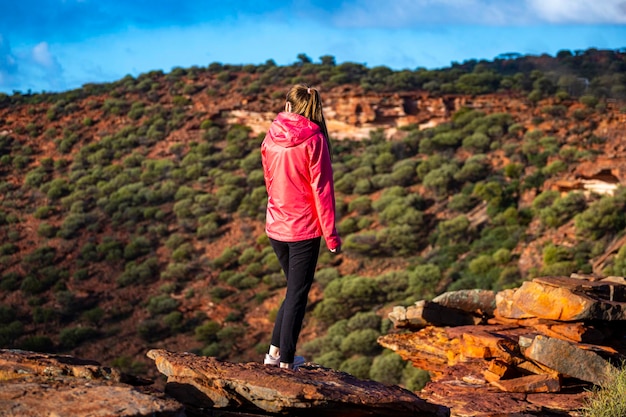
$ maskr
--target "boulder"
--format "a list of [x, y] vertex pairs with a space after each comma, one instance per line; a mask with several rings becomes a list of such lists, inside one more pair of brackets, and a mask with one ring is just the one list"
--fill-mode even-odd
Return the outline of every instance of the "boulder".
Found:
[[528, 358], [543, 364], [557, 371], [561, 374], [572, 377], [598, 385], [602, 385], [608, 380], [610, 373], [616, 369], [606, 360], [597, 353], [590, 350], [585, 350], [572, 343], [562, 340], [545, 336], [539, 335], [534, 338], [530, 346], [524, 351], [524, 355]]
[[211, 357], [202, 357], [189, 353], [178, 353], [155, 349], [148, 352], [148, 357], [154, 360], [159, 371], [167, 376], [166, 393], [177, 399], [192, 411], [208, 408], [266, 415], [274, 413], [304, 416], [360, 416], [383, 415], [406, 416], [449, 416], [447, 407], [430, 404], [413, 393], [397, 386], [390, 386], [372, 381], [360, 380], [348, 374], [316, 366], [304, 366], [295, 371], [266, 366], [259, 363], [245, 363], [239, 364], [220, 361]]
[[496, 294], [494, 291], [477, 289], [471, 289], [446, 292], [432, 299], [433, 302], [445, 307], [452, 308], [474, 314], [478, 316], [492, 316], [496, 307], [496, 302], [495, 298]]
[[623, 299], [626, 286], [608, 281], [600, 282], [583, 280], [565, 277], [545, 277], [522, 283], [521, 287], [513, 291], [502, 292], [496, 299], [496, 315], [507, 318], [518, 319], [537, 317], [550, 320], [569, 321], [594, 320], [626, 320], [626, 303]]

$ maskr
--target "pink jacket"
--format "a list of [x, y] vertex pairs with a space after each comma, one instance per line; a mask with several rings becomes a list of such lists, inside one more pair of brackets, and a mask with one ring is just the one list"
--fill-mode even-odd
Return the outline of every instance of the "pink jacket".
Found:
[[323, 236], [329, 249], [335, 249], [342, 245], [335, 226], [335, 207], [333, 175], [329, 150], [319, 126], [305, 117], [295, 113], [280, 112], [270, 127], [261, 146], [265, 182], [268, 194], [266, 222], [266, 234], [273, 239], [286, 242], [299, 241]]

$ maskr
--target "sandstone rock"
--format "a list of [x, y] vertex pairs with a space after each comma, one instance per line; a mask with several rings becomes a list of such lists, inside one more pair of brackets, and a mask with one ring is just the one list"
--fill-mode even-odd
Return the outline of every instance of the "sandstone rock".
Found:
[[147, 356], [154, 360], [159, 371], [168, 377], [166, 392], [184, 404], [191, 410], [210, 408], [260, 413], [282, 413], [317, 416], [358, 416], [381, 415], [408, 416], [448, 416], [448, 408], [428, 403], [411, 392], [396, 386], [388, 386], [372, 381], [359, 380], [345, 373], [317, 367], [301, 368], [297, 371], [286, 370], [257, 363], [236, 364], [220, 361], [214, 358], [197, 356], [189, 353], [175, 353], [162, 350], [150, 350]]
[[27, 376], [22, 378], [0, 381], [0, 417], [80, 417], [84, 416], [103, 417], [140, 417], [144, 416], [165, 417], [185, 417], [184, 406], [173, 400], [156, 393], [145, 393], [134, 387], [117, 382], [62, 376]]
[[98, 362], [80, 359], [69, 356], [48, 354], [16, 350], [0, 350], [0, 417], [63, 417], [68, 416], [137, 417], [150, 415], [157, 417], [185, 417], [184, 407], [176, 401], [167, 398], [161, 393], [144, 388], [137, 388], [123, 382], [131, 382], [137, 385], [146, 385], [149, 381], [136, 378], [122, 373], [116, 369], [101, 366]]
[[[598, 299], [599, 294], [610, 294], [611, 284], [599, 283], [599, 286], [591, 285], [586, 286], [582, 285], [580, 280], [565, 278], [558, 281], [562, 284], [567, 280], [577, 281], [578, 285], [554, 286], [558, 283], [556, 279], [536, 279], [530, 282], [524, 282], [521, 287], [512, 292], [508, 292], [497, 297], [497, 314], [503, 317], [519, 319], [533, 317], [540, 317], [546, 319], [565, 321], [596, 320], [626, 320], [626, 302]], [[594, 284], [589, 281], [583, 281], [587, 283]]]
[[524, 355], [533, 360], [541, 363], [555, 370], [564, 375], [593, 383], [597, 385], [602, 385], [606, 381], [610, 372], [615, 370], [613, 366], [606, 360], [596, 353], [588, 350], [584, 350], [574, 344], [562, 340], [539, 335], [535, 337], [530, 347], [524, 351]]
[[490, 360], [487, 370], [485, 370], [483, 374], [488, 382], [490, 382], [502, 379], [509, 379], [514, 376], [515, 372], [511, 364], [508, 363], [499, 359], [495, 359], [491, 361]]
[[463, 377], [467, 375], [476, 375], [477, 368], [474, 366], [476, 362], [461, 363], [447, 368], [443, 374], [435, 380], [428, 383], [418, 394], [423, 398], [433, 403], [444, 405], [450, 408], [451, 416], [463, 416], [482, 417], [505, 416], [534, 415], [551, 416], [549, 409], [526, 401], [526, 393], [507, 393], [489, 384], [467, 382]]
[[532, 393], [547, 392], [552, 393], [560, 391], [561, 387], [559, 379], [560, 378], [549, 375], [530, 375], [516, 378], [491, 381], [491, 384], [506, 392], [517, 392]]
[[533, 327], [543, 334], [552, 337], [574, 342], [592, 343], [597, 344], [602, 343], [605, 339], [605, 334], [591, 325], [587, 325], [582, 322], [574, 322], [570, 323], [535, 324]]
[[626, 287], [623, 276], [621, 280], [617, 277], [608, 277], [604, 279], [586, 279], [580, 276], [562, 277], [564, 276], [553, 276], [549, 277], [538, 277], [532, 281], [544, 284], [567, 289], [575, 293], [584, 293], [596, 298], [605, 300], [622, 302], [626, 301]]
[[480, 322], [480, 318], [474, 316], [461, 310], [444, 306], [437, 303], [423, 300], [416, 302], [413, 306], [405, 307], [396, 306], [388, 316], [396, 328], [406, 328], [419, 329], [430, 325], [443, 326], [456, 326], [470, 324], [476, 324]]
[[590, 391], [586, 390], [580, 390], [579, 392], [569, 393], [561, 393], [557, 395], [546, 393], [531, 393], [526, 396], [526, 400], [530, 403], [541, 407], [547, 410], [553, 410], [557, 412], [568, 413], [566, 414], [577, 416], [577, 417], [581, 415], [578, 411], [584, 406], [585, 402], [590, 396]]
[[447, 333], [446, 329], [435, 327], [427, 327], [419, 331], [411, 333], [399, 334], [390, 334], [379, 337], [378, 342], [380, 345], [397, 353], [405, 360], [411, 361], [416, 367], [435, 372], [443, 372], [449, 366], [459, 362], [460, 348], [461, 339], [455, 338], [451, 338]]
[[99, 379], [127, 383], [134, 385], [151, 385], [151, 381], [125, 374], [114, 368], [101, 366], [99, 362], [68, 356], [17, 350], [0, 349], [0, 380], [16, 378], [21, 378], [27, 375], [62, 376], [70, 376], [95, 380]]
[[526, 312], [519, 307], [514, 298], [517, 290], [512, 289], [508, 289], [497, 293], [496, 296], [496, 309], [494, 312], [495, 319], [521, 319], [534, 318], [535, 316]]
[[493, 291], [487, 290], [473, 289], [471, 290], [463, 290], [447, 292], [435, 297], [432, 301], [445, 307], [452, 308], [475, 314], [481, 316], [492, 316], [496, 307], [495, 297], [496, 293]]

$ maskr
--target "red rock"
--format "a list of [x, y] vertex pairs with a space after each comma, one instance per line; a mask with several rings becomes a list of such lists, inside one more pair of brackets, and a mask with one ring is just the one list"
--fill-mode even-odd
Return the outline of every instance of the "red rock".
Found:
[[168, 377], [166, 388], [166, 393], [177, 399], [191, 410], [211, 408], [248, 412], [296, 414], [305, 409], [317, 416], [348, 416], [352, 417], [378, 415], [448, 417], [449, 411], [446, 407], [430, 404], [413, 393], [397, 386], [390, 386], [372, 381], [359, 380], [348, 374], [319, 367], [304, 367], [295, 371], [266, 366], [259, 363], [238, 364], [220, 361], [214, 358], [197, 356], [190, 353], [176, 353], [158, 349], [148, 351], [148, 357], [153, 358], [159, 371]]
[[122, 373], [117, 369], [101, 366], [97, 361], [83, 360], [75, 357], [14, 350], [0, 350], [0, 417], [51, 417], [55, 416], [132, 417], [150, 416], [159, 417], [184, 417], [184, 406], [160, 392], [146, 388], [138, 388], [122, 382], [129, 381], [145, 385], [148, 381], [138, 379]]
[[409, 307], [395, 307], [388, 316], [396, 328], [402, 328], [419, 329], [430, 325], [441, 326], [457, 326], [471, 324], [478, 324], [481, 320], [480, 318], [461, 310], [444, 306], [437, 303], [422, 300]]
[[519, 392], [532, 393], [547, 392], [552, 393], [560, 391], [561, 387], [559, 378], [549, 375], [531, 375], [510, 379], [502, 379], [494, 381], [491, 381], [491, 384], [506, 392]]
[[530, 359], [545, 365], [564, 375], [601, 385], [606, 381], [610, 373], [614, 372], [614, 368], [611, 364], [596, 353], [588, 350], [584, 350], [572, 343], [562, 340], [539, 335], [535, 337], [531, 345], [524, 351], [524, 355]]
[[544, 393], [534, 393], [528, 394], [526, 398], [529, 403], [540, 406], [545, 409], [566, 412], [570, 412], [581, 409], [584, 405], [591, 393], [589, 390], [579, 390], [578, 392], [570, 393], [561, 393], [557, 395]]
[[620, 300], [626, 297], [622, 294], [624, 285], [607, 282], [596, 282], [564, 277], [541, 277], [529, 282], [524, 282], [520, 288], [499, 293], [496, 297], [497, 315], [508, 318], [519, 319], [535, 317], [546, 319], [565, 321], [598, 320], [626, 320], [626, 302]]

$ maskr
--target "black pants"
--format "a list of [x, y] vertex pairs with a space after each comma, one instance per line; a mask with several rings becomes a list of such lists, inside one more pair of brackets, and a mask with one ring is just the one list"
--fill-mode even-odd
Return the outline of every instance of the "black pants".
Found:
[[274, 326], [271, 342], [272, 345], [279, 347], [280, 351], [281, 362], [293, 363], [297, 341], [300, 333], [306, 309], [308, 294], [312, 284], [319, 253], [321, 237], [306, 240], [295, 242], [282, 242], [270, 238], [270, 243], [276, 254], [287, 279], [287, 289], [286, 296], [278, 312]]

